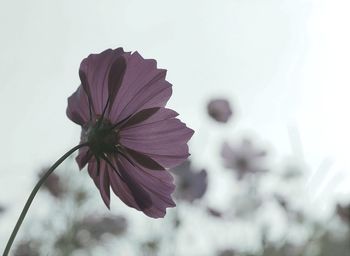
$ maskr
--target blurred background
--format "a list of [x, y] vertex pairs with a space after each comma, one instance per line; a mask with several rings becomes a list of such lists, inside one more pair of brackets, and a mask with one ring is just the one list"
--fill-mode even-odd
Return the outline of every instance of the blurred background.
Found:
[[81, 60], [91, 53], [97, 53], [109, 48], [123, 47], [128, 51], [139, 51], [143, 57], [156, 59], [159, 67], [168, 69], [167, 80], [173, 84], [173, 95], [168, 104], [195, 133], [190, 143], [191, 155], [189, 161], [171, 171], [176, 179], [177, 188], [174, 195], [178, 207], [168, 210], [164, 219], [154, 220], [126, 206], [115, 196], [110, 212], [104, 205], [95, 186], [85, 171], [79, 172], [73, 156], [57, 169], [34, 200], [14, 245], [13, 255], [106, 255], [253, 256], [350, 255], [350, 163], [348, 155], [350, 140], [349, 90], [350, 46], [350, 3], [346, 0], [232, 0], [125, 1], [115, 0], [10, 1], [0, 0], [0, 113], [2, 120], [0, 131], [0, 250], [4, 249], [7, 240], [29, 194], [42, 172], [71, 147], [79, 143], [80, 129], [66, 117], [67, 97], [73, 93], [79, 84], [78, 70]]

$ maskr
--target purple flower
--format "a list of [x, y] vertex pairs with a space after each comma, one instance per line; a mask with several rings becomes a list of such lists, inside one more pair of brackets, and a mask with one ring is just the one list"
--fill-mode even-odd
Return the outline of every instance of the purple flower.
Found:
[[167, 208], [176, 206], [171, 197], [174, 187], [173, 178], [167, 170], [180, 164], [189, 156], [187, 143], [194, 131], [188, 128], [175, 116], [179, 115], [175, 111], [164, 108], [172, 93], [171, 84], [165, 80], [166, 70], [157, 68], [155, 60], [145, 59], [137, 52], [124, 52], [122, 48], [113, 50], [109, 49], [99, 54], [92, 54], [82, 61], [79, 72], [81, 83], [77, 90], [68, 100], [67, 116], [82, 127], [81, 143], [87, 143], [88, 147], [81, 148], [76, 160], [81, 170], [88, 163], [88, 173], [94, 181], [106, 206], [110, 207], [110, 187], [117, 196], [127, 205], [143, 212], [147, 215], [154, 218], [164, 217]]
[[200, 199], [205, 194], [207, 187], [207, 171], [203, 169], [200, 171], [194, 170], [191, 167], [191, 163], [187, 160], [181, 165], [171, 170], [176, 176], [176, 180], [177, 188], [175, 194], [177, 198], [190, 202], [192, 202], [196, 199]]
[[225, 123], [228, 121], [232, 114], [232, 111], [230, 105], [228, 101], [224, 99], [214, 99], [209, 102], [207, 106], [207, 111], [210, 116], [215, 120], [218, 122]]
[[266, 155], [266, 151], [254, 148], [252, 143], [250, 140], [244, 139], [240, 144], [232, 146], [225, 142], [222, 147], [221, 154], [223, 158], [226, 167], [232, 169], [237, 172], [238, 179], [242, 179], [245, 175], [250, 173], [252, 174], [259, 173], [267, 171], [266, 170], [263, 165], [263, 160]]

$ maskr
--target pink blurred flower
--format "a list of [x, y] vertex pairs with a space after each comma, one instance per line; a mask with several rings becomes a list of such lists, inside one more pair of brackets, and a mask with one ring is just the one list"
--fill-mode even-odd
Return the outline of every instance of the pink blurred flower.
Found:
[[232, 115], [232, 110], [229, 103], [226, 99], [214, 99], [210, 101], [207, 106], [207, 111], [208, 113], [212, 118], [218, 122], [225, 123], [229, 120]]
[[266, 172], [264, 164], [264, 159], [266, 155], [266, 151], [257, 149], [255, 148], [250, 140], [245, 139], [239, 144], [235, 145], [231, 145], [225, 142], [222, 147], [221, 154], [224, 160], [224, 163], [227, 168], [234, 170], [237, 174], [238, 179], [242, 179], [245, 175]]
[[207, 189], [207, 182], [208, 184], [207, 175], [207, 171], [203, 169], [199, 171], [192, 168], [189, 159], [179, 166], [171, 170], [175, 175], [177, 187], [175, 192], [175, 196], [180, 199], [185, 201], [192, 202], [197, 199], [202, 198], [205, 193]]
[[137, 52], [124, 52], [122, 48], [113, 50], [109, 49], [99, 54], [92, 54], [82, 61], [79, 72], [81, 83], [77, 90], [68, 100], [67, 116], [82, 127], [81, 143], [88, 143], [88, 147], [81, 148], [77, 160], [80, 170], [88, 163], [88, 172], [98, 188], [106, 206], [110, 207], [110, 187], [117, 196], [127, 205], [143, 212], [150, 217], [158, 218], [165, 216], [166, 208], [176, 206], [171, 197], [174, 188], [173, 179], [166, 169], [174, 167], [182, 163], [189, 156], [187, 143], [194, 131], [188, 128], [175, 116], [179, 115], [175, 111], [164, 108], [172, 93], [171, 84], [165, 80], [166, 70], [158, 69], [155, 60], [145, 59]]

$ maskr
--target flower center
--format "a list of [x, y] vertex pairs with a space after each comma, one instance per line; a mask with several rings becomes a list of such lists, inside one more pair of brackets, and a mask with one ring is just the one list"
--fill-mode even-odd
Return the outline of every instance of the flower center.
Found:
[[90, 149], [94, 155], [99, 156], [105, 154], [117, 152], [117, 146], [119, 142], [119, 138], [118, 131], [114, 130], [112, 125], [109, 120], [104, 119], [102, 120], [97, 120], [97, 122], [88, 128], [87, 133], [87, 142], [89, 143]]

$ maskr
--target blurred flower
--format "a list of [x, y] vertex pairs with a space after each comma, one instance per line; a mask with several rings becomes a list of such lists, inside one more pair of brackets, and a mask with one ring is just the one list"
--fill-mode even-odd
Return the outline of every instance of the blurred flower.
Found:
[[344, 221], [350, 224], [350, 204], [343, 206], [338, 203], [336, 207], [336, 211], [339, 217]]
[[214, 99], [210, 101], [207, 106], [207, 111], [210, 116], [215, 120], [218, 122], [225, 123], [228, 121], [232, 114], [232, 111], [230, 105], [228, 101], [224, 99]]
[[[43, 188], [47, 190], [50, 194], [56, 198], [61, 198], [65, 192], [65, 190], [62, 183], [61, 184], [59, 176], [54, 173], [51, 173], [49, 177], [48, 177], [43, 185]], [[38, 176], [39, 179], [48, 171], [44, 169], [44, 170], [41, 171]]]
[[68, 100], [67, 116], [82, 127], [81, 143], [87, 143], [88, 147], [82, 147], [76, 160], [81, 170], [88, 163], [88, 173], [94, 181], [106, 206], [110, 207], [110, 186], [117, 196], [127, 205], [143, 212], [147, 215], [154, 218], [164, 217], [167, 208], [176, 206], [171, 197], [174, 187], [173, 178], [165, 169], [174, 167], [182, 163], [189, 156], [187, 143], [194, 131], [190, 129], [176, 117], [178, 113], [164, 107], [172, 94], [171, 84], [165, 80], [166, 70], [156, 68], [156, 60], [145, 59], [137, 52], [124, 52], [122, 48], [113, 50], [109, 49], [99, 54], [92, 54], [82, 61], [79, 72], [81, 83], [77, 90]]
[[54, 247], [59, 253], [55, 255], [71, 255], [75, 250], [90, 247], [94, 245], [91, 240], [90, 237], [82, 237], [77, 228], [76, 222], [72, 224], [70, 228], [58, 236], [57, 240], [54, 243]]
[[40, 249], [39, 251], [40, 246], [39, 242], [35, 241], [25, 240], [24, 241], [20, 241], [17, 245], [13, 253], [14, 256], [36, 256], [40, 255]]
[[125, 233], [127, 229], [127, 219], [122, 216], [109, 216], [99, 217], [93, 216], [89, 216], [85, 218], [84, 218], [82, 222], [80, 223], [81, 229], [88, 231], [91, 237], [92, 238], [98, 241], [101, 240], [102, 236], [105, 234], [111, 234], [117, 236], [121, 235]]
[[224, 160], [225, 166], [235, 171], [237, 174], [238, 179], [242, 179], [245, 175], [266, 172], [266, 169], [264, 169], [263, 162], [264, 158], [266, 155], [266, 151], [262, 150], [255, 149], [252, 144], [250, 140], [245, 139], [238, 145], [230, 145], [225, 142], [222, 147], [221, 154]]
[[143, 255], [151, 256], [156, 255], [158, 255], [159, 247], [160, 247], [160, 243], [159, 239], [154, 239], [143, 243], [141, 246], [143, 250]]
[[86, 200], [87, 199], [87, 195], [86, 191], [82, 189], [78, 189], [74, 194], [74, 198], [75, 202], [79, 205], [83, 204]]
[[200, 171], [192, 169], [189, 159], [179, 166], [171, 170], [176, 176], [176, 181], [177, 187], [175, 192], [175, 196], [180, 199], [185, 201], [192, 202], [196, 199], [202, 198], [205, 193], [207, 189], [207, 171], [203, 169]]

